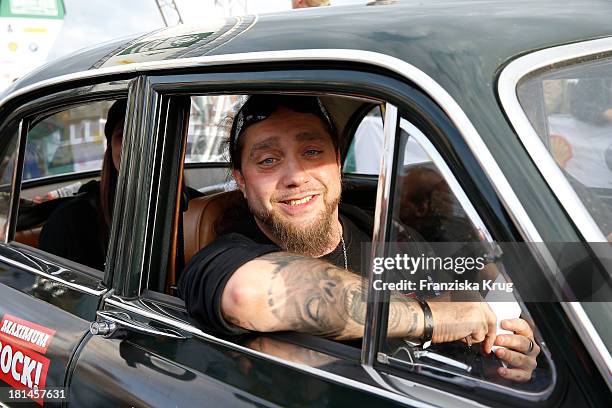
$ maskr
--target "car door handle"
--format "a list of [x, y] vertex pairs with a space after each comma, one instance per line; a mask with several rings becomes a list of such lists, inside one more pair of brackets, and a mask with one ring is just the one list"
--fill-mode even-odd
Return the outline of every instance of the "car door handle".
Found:
[[176, 339], [186, 339], [186, 337], [177, 331], [168, 328], [156, 327], [134, 320], [126, 312], [104, 311], [97, 311], [97, 319], [90, 324], [90, 333], [94, 335], [100, 335], [106, 338], [118, 338], [123, 336], [129, 331], [152, 336]]

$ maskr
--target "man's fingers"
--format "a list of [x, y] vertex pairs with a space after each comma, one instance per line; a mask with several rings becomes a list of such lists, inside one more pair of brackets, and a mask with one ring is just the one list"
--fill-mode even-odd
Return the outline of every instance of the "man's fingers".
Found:
[[490, 354], [492, 350], [492, 348], [495, 342], [496, 337], [493, 333], [493, 335], [487, 335], [483, 343], [483, 350], [486, 354]]
[[531, 339], [533, 339], [533, 332], [530, 326], [525, 320], [520, 318], [514, 319], [506, 319], [501, 321], [501, 326], [503, 329], [511, 331], [519, 335], [521, 335]]
[[519, 367], [524, 370], [533, 371], [537, 366], [536, 359], [523, 354], [512, 350], [501, 348], [495, 351], [496, 356], [509, 364], [514, 367]]
[[[529, 351], [531, 340], [525, 336], [519, 335], [509, 335], [500, 335], [495, 338], [494, 344], [500, 346], [506, 347], [506, 348], [518, 351], [524, 354], [530, 354], [530, 349]], [[535, 349], [536, 343], [534, 342], [533, 348]]]
[[487, 338], [486, 338], [483, 346], [484, 348], [484, 352], [488, 354], [490, 353], [497, 334], [497, 316], [493, 312], [490, 307], [488, 303], [484, 303], [487, 307]]
[[531, 372], [526, 371], [521, 369], [512, 369], [502, 367], [498, 368], [498, 373], [501, 377], [518, 382], [525, 382], [531, 380]]

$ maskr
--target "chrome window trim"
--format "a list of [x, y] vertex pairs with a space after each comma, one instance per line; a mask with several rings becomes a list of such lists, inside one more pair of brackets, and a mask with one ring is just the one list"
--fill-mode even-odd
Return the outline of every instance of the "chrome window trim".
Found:
[[8, 243], [11, 230], [11, 217], [15, 203], [15, 199], [17, 190], [16, 187], [19, 176], [19, 171], [18, 167], [19, 159], [19, 154], [20, 147], [22, 143], [22, 139], [24, 132], [24, 120], [20, 119], [18, 127], [18, 133], [15, 148], [17, 154], [15, 154], [13, 168], [13, 172], [11, 176], [11, 189], [10, 187], [11, 195], [9, 201], [9, 205], [8, 209], [7, 218], [4, 224], [4, 233], [2, 239], [2, 243]]
[[128, 312], [134, 313], [146, 318], [163, 323], [177, 329], [191, 334], [212, 343], [220, 345], [260, 358], [302, 371], [318, 377], [324, 378], [331, 381], [376, 394], [408, 405], [414, 407], [422, 407], [424, 408], [435, 407], [425, 402], [410, 398], [403, 394], [396, 393], [332, 373], [326, 371], [319, 368], [287, 360], [246, 347], [234, 343], [214, 336], [206, 333], [199, 329], [183, 321], [149, 311], [130, 304], [118, 297], [113, 295], [105, 300], [105, 303]]
[[[51, 184], [60, 183], [62, 182], [53, 182], [53, 178], [60, 178], [68, 176], [72, 179], [74, 175], [74, 180], [80, 180], [90, 178], [98, 178], [102, 168], [97, 168], [99, 169], [84, 170], [51, 175], [23, 180], [22, 178], [22, 184], [27, 183], [34, 182], [32, 183], [51, 181]], [[91, 174], [93, 173], [98, 173], [98, 175]], [[20, 189], [24, 191], [24, 188]]]
[[[378, 179], [372, 241], [370, 259], [372, 260], [376, 257], [384, 257], [390, 199], [392, 198], [392, 187], [391, 182], [394, 169], [394, 159], [395, 145], [398, 126], [398, 108], [388, 103], [385, 106], [385, 115], [383, 125], [383, 148]], [[380, 333], [381, 304], [384, 300], [384, 294], [374, 289], [373, 285], [368, 285], [366, 317], [362, 346], [361, 360], [363, 364], [373, 366], [379, 349], [378, 341]], [[373, 270], [370, 264], [368, 275], [368, 282], [374, 282]]]
[[40, 276], [46, 279], [53, 281], [58, 282], [72, 289], [89, 294], [97, 296], [100, 296], [105, 293], [108, 289], [94, 289], [87, 286], [82, 285], [62, 279], [61, 274], [55, 275], [49, 274], [41, 271], [19, 262], [6, 257], [0, 254], [0, 262], [2, 262], [36, 275]]
[[[518, 99], [517, 88], [520, 81], [529, 74], [546, 67], [600, 53], [612, 51], [612, 37], [610, 37], [549, 48], [526, 55], [513, 61], [501, 72], [498, 83], [498, 92], [501, 103], [516, 133], [544, 179], [563, 207], [586, 242], [607, 242], [606, 238], [587, 210], [579, 197], [564, 176], [528, 119]], [[612, 390], [612, 356], [594, 327], [590, 319], [578, 302], [563, 302], [562, 306], [577, 330], [585, 346], [590, 353], [608, 385]]]

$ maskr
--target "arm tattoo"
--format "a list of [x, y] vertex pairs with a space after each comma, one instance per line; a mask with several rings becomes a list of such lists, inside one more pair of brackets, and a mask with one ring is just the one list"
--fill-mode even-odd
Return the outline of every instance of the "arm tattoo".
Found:
[[417, 337], [417, 328], [419, 312], [418, 308], [414, 306], [416, 302], [411, 298], [398, 294], [394, 294], [391, 298], [389, 309], [388, 326], [388, 333], [392, 334], [403, 329], [407, 334], [404, 336], [410, 336]]
[[[273, 253], [265, 255], [260, 258], [273, 264], [274, 268], [267, 293], [267, 305], [278, 320], [282, 322], [292, 330], [339, 339], [362, 337], [366, 316], [366, 304], [367, 281], [354, 274], [317, 259], [286, 253]], [[413, 300], [399, 295], [397, 304], [391, 306], [389, 322], [390, 333], [400, 331], [408, 336], [415, 330], [418, 317], [418, 308], [414, 307]]]

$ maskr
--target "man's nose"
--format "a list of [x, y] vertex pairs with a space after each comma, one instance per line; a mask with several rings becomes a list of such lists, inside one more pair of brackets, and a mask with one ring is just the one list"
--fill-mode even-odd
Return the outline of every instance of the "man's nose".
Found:
[[310, 180], [310, 175], [306, 166], [299, 160], [287, 160], [284, 170], [283, 179], [283, 183], [285, 187], [295, 187], [300, 186], [306, 183]]

